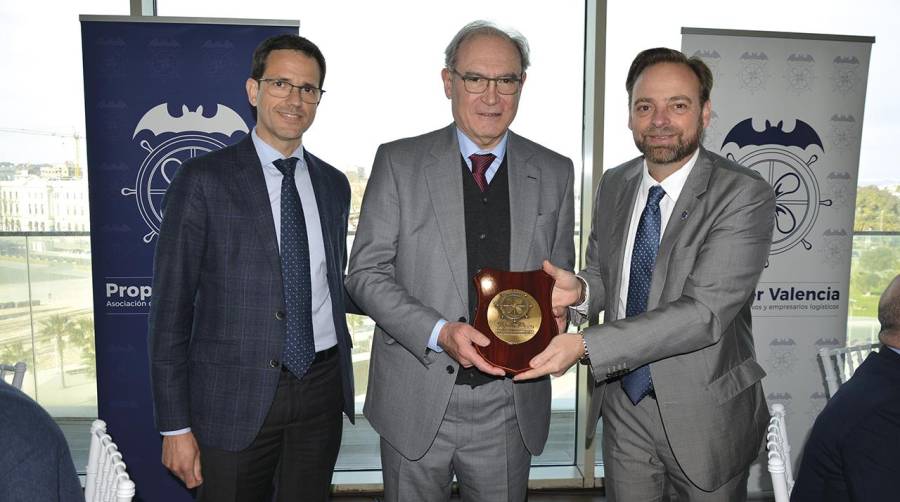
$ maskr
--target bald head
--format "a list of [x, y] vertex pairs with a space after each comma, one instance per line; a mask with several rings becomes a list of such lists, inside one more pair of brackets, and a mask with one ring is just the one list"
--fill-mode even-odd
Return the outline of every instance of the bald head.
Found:
[[881, 327], [881, 331], [879, 335], [880, 340], [887, 345], [900, 348], [900, 274], [894, 278], [880, 297], [878, 308], [878, 317]]

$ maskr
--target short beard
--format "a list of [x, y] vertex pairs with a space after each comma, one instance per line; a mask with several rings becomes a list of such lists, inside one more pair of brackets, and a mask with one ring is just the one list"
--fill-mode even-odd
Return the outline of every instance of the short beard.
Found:
[[635, 138], [635, 144], [639, 151], [644, 154], [645, 158], [649, 163], [665, 165], [678, 162], [691, 156], [699, 147], [701, 143], [704, 130], [701, 120], [698, 123], [695, 135], [687, 142], [682, 141], [683, 138], [679, 138], [677, 144], [673, 146], [652, 146], [645, 142], [643, 134], [640, 140]]

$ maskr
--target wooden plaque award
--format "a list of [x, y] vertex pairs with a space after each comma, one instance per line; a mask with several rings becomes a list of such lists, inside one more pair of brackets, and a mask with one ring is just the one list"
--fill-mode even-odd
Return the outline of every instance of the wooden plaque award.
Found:
[[479, 271], [474, 278], [477, 301], [474, 327], [489, 338], [492, 342], [486, 347], [476, 346], [476, 351], [490, 363], [506, 370], [508, 374], [514, 375], [530, 369], [529, 361], [547, 347], [553, 337], [558, 334], [557, 324], [552, 314], [551, 297], [554, 279], [542, 270], [523, 272], [509, 272], [486, 268]]

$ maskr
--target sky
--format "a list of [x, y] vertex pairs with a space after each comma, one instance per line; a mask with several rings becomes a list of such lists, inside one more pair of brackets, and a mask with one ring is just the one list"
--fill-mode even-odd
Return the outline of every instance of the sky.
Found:
[[[574, 0], [556, 2], [552, 10], [537, 0], [458, 0], [453, 9], [439, 10], [434, 3], [409, 0], [310, 2], [306, 1], [260, 0], [240, 4], [207, 0], [158, 0], [158, 14], [166, 16], [222, 17], [300, 20], [300, 33], [319, 43], [328, 60], [328, 95], [303, 143], [340, 168], [367, 170], [379, 143], [440, 128], [451, 121], [449, 102], [444, 96], [440, 80], [444, 46], [460, 26], [475, 18], [485, 18], [520, 31], [532, 42], [532, 61], [514, 130], [575, 159], [577, 166], [582, 155], [582, 122], [584, 3]], [[631, 59], [642, 49], [655, 46], [681, 47], [681, 26], [875, 36], [869, 75], [860, 167], [860, 184], [900, 183], [890, 146], [900, 131], [894, 118], [900, 109], [894, 88], [900, 74], [894, 59], [900, 51], [900, 36], [894, 26], [900, 17], [900, 7], [886, 0], [859, 0], [855, 2], [785, 1], [760, 0], [740, 12], [730, 4], [707, 0], [682, 1], [674, 10], [671, 2], [649, 1], [638, 3], [613, 0], [608, 8], [607, 76], [604, 165], [609, 168], [637, 155], [628, 129], [623, 80]], [[7, 74], [0, 97], [0, 161], [59, 162], [73, 159], [76, 149], [72, 134], [84, 135], [84, 119], [79, 14], [128, 14], [128, 0], [80, 0], [69, 2], [21, 2], [0, 3], [0, 52]], [[42, 131], [44, 135], [5, 131], [9, 129]]]

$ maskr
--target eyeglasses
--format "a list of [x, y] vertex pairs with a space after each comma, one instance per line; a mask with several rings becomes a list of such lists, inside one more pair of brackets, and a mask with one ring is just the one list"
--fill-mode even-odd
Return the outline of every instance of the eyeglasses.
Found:
[[261, 83], [267, 83], [267, 93], [273, 97], [280, 98], [286, 98], [291, 94], [292, 90], [296, 88], [302, 101], [309, 104], [318, 104], [323, 96], [324, 90], [308, 85], [295, 85], [287, 81], [280, 79], [261, 78], [256, 80]]
[[522, 80], [521, 77], [506, 77], [490, 78], [475, 74], [462, 74], [452, 68], [448, 68], [449, 71], [460, 78], [463, 82], [466, 91], [473, 94], [481, 94], [486, 92], [491, 82], [495, 84], [498, 93], [504, 95], [513, 95], [518, 94]]

